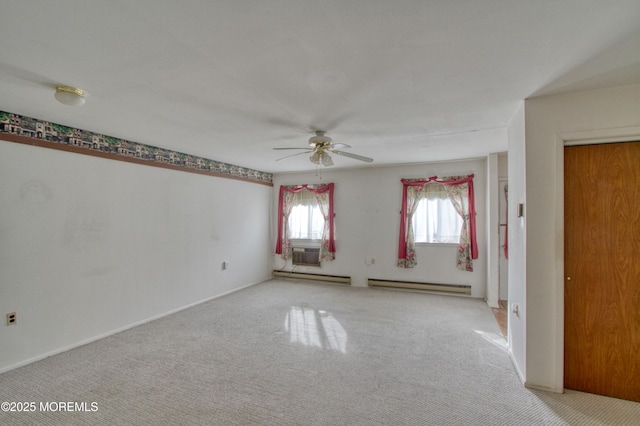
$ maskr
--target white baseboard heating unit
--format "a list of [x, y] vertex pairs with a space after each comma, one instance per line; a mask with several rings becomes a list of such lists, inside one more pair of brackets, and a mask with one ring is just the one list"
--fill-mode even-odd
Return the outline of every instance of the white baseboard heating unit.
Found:
[[351, 278], [346, 276], [339, 276], [316, 274], [312, 274], [308, 273], [298, 272], [276, 271], [274, 269], [273, 274], [274, 277], [283, 278], [287, 278], [307, 280], [320, 281], [341, 284], [351, 285]]
[[451, 293], [465, 295], [471, 295], [471, 285], [442, 284], [399, 281], [374, 279], [368, 279], [368, 286], [371, 287], [390, 288], [410, 290], [418, 290], [436, 292]]

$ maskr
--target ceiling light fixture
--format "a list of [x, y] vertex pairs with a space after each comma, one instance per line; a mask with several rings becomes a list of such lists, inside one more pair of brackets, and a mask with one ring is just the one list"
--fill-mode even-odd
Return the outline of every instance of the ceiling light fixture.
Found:
[[309, 157], [311, 162], [317, 165], [322, 165], [326, 167], [332, 166], [334, 164], [330, 155], [323, 151], [316, 151], [313, 155]]
[[324, 131], [316, 131], [316, 136], [314, 136], [310, 137], [308, 142], [311, 146], [315, 147], [317, 145], [330, 145], [332, 141], [331, 137], [326, 136]]
[[331, 146], [332, 140], [330, 137], [326, 136], [324, 131], [316, 130], [316, 135], [309, 138], [308, 142], [311, 148], [315, 150], [314, 154], [310, 158], [311, 162], [317, 165], [322, 165], [326, 167], [332, 166], [334, 164], [331, 157], [324, 149]]
[[321, 163], [321, 158], [320, 153], [316, 151], [309, 158], [311, 162], [317, 165], [320, 165]]
[[60, 102], [65, 105], [72, 106], [80, 106], [84, 104], [85, 100], [84, 96], [85, 94], [83, 90], [74, 87], [66, 86], [57, 86], [56, 91], [54, 95], [56, 99]]
[[333, 165], [334, 164], [331, 157], [326, 153], [322, 153], [321, 158], [322, 156], [322, 162], [323, 166], [328, 167]]

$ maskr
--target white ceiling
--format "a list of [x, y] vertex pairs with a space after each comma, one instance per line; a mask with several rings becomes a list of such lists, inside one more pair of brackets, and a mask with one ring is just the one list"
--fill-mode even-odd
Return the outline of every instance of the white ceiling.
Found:
[[[507, 150], [505, 128], [522, 100], [536, 95], [616, 85], [640, 83], [640, 0], [541, 0], [531, 1], [475, 0], [151, 0], [2, 0], [0, 21], [0, 109], [134, 141], [274, 173], [315, 169], [305, 155], [275, 162], [292, 151], [274, 151], [273, 147], [305, 147], [311, 129], [326, 129], [335, 142], [352, 145], [347, 151], [372, 157], [377, 165], [461, 159]], [[73, 108], [56, 103], [52, 93], [58, 83], [79, 87], [88, 92], [86, 105]], [[352, 159], [333, 156], [337, 168], [371, 166]]]

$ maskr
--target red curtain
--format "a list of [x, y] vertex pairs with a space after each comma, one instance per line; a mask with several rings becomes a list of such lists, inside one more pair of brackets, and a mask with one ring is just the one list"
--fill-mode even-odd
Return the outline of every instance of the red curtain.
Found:
[[334, 223], [334, 206], [333, 201], [334, 187], [334, 183], [330, 183], [316, 186], [305, 185], [293, 186], [280, 186], [278, 205], [278, 234], [276, 244], [276, 254], [283, 254], [283, 233], [286, 217], [284, 213], [284, 193], [287, 192], [297, 193], [303, 190], [307, 190], [315, 194], [325, 193], [328, 192], [329, 202], [329, 211], [327, 220], [329, 221], [329, 226], [328, 251], [331, 253], [335, 253]]

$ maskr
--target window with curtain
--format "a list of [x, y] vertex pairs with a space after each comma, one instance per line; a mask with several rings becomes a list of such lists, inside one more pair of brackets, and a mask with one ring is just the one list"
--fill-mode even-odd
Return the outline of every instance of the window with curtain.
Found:
[[[459, 234], [456, 267], [461, 270], [473, 271], [473, 264], [472, 259], [477, 259], [478, 255], [476, 236], [475, 204], [473, 182], [474, 175], [439, 178], [435, 176], [425, 179], [402, 179], [403, 188], [397, 266], [403, 268], [413, 268], [417, 263], [415, 245], [423, 236], [427, 240], [435, 235], [440, 234], [437, 238], [444, 238], [445, 234], [451, 234], [452, 223], [449, 221], [432, 219], [433, 224], [430, 229], [428, 221], [415, 215], [429, 214], [430, 208], [434, 217], [444, 212], [445, 201], [433, 201], [444, 199], [445, 195], [461, 221]], [[456, 238], [452, 235], [445, 236], [448, 238]]]
[[276, 244], [276, 254], [287, 260], [291, 254], [291, 239], [320, 239], [320, 261], [329, 261], [335, 259], [335, 235], [333, 200], [334, 183], [315, 185], [280, 186], [278, 209], [278, 234]]
[[445, 190], [438, 187], [436, 191], [425, 191], [424, 198], [419, 200], [414, 214], [412, 218], [412, 223], [415, 235], [415, 243], [446, 244], [458, 244], [460, 240], [460, 235], [463, 224], [463, 218], [458, 213], [449, 198]]
[[288, 222], [289, 235], [290, 239], [321, 240], [325, 224], [325, 219], [318, 204], [315, 194], [307, 191], [303, 191], [296, 194], [293, 201], [294, 204], [289, 215]]

